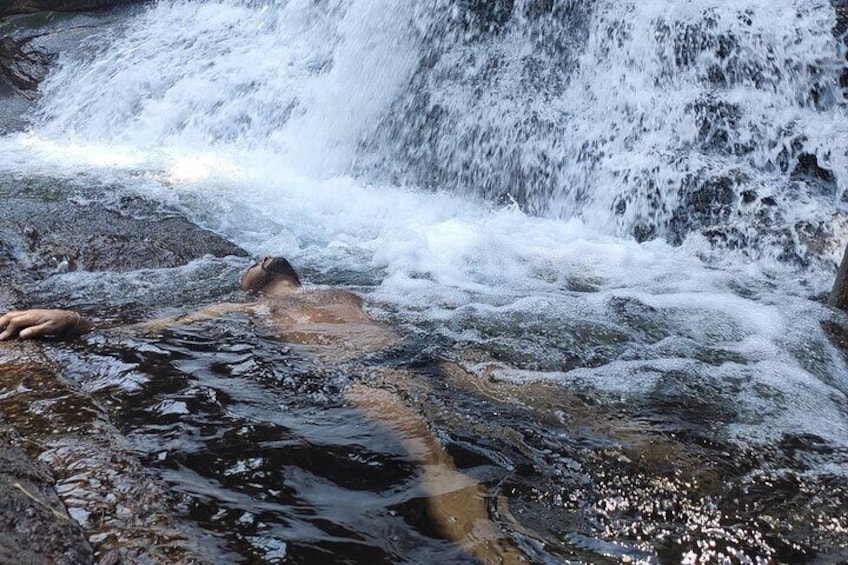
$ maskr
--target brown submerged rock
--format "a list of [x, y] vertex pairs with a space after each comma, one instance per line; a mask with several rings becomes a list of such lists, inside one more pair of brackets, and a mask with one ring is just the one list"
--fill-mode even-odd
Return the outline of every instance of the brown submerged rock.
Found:
[[[23, 435], [26, 449], [4, 447], [4, 427], [0, 428], [0, 563], [41, 563], [58, 564], [109, 563], [138, 564], [207, 563], [212, 562], [175, 522], [170, 497], [166, 487], [148, 473], [140, 461], [129, 450], [122, 435], [108, 420], [108, 415], [90, 396], [76, 389], [74, 384], [63, 377], [59, 368], [43, 357], [39, 343], [3, 342], [0, 347], [0, 412], [14, 428], [6, 426], [10, 433]], [[24, 559], [12, 559], [11, 555], [27, 555]]]
[[0, 422], [0, 563], [18, 563], [56, 565], [74, 565], [94, 562], [94, 553], [78, 524], [70, 517], [54, 490], [54, 478], [45, 464], [29, 459], [20, 445], [22, 440], [12, 427]]
[[[57, 564], [70, 565], [94, 563], [94, 552], [79, 524], [70, 516], [55, 490], [56, 481], [52, 469], [43, 462], [34, 459], [39, 445], [31, 438], [23, 437], [10, 422], [6, 410], [0, 408], [0, 563], [6, 564], [19, 563], [52, 565]], [[13, 381], [20, 368], [0, 363], [0, 390]], [[40, 358], [38, 346], [30, 343], [14, 346], [20, 359]], [[0, 290], [0, 307], [6, 308], [11, 301], [9, 294]], [[0, 345], [0, 359], [7, 358], [8, 345]]]

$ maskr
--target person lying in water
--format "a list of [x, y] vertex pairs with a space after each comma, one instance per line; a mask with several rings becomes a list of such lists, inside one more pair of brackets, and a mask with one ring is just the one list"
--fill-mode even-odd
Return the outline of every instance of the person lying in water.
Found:
[[[265, 256], [244, 272], [239, 282], [242, 289], [257, 296], [253, 303], [226, 303], [214, 305], [193, 313], [141, 324], [142, 329], [149, 332], [175, 325], [190, 323], [205, 318], [214, 318], [230, 312], [239, 312], [255, 316], [267, 322], [281, 341], [306, 346], [322, 357], [342, 360], [367, 352], [385, 349], [398, 341], [398, 336], [382, 325], [375, 322], [363, 312], [361, 297], [351, 292], [335, 289], [305, 289], [298, 275], [288, 260], [282, 257]], [[25, 339], [46, 336], [69, 337], [91, 331], [94, 325], [76, 312], [67, 310], [26, 310], [10, 312], [0, 318], [0, 341], [15, 338]]]
[[[302, 346], [323, 360], [342, 361], [363, 353], [379, 351], [399, 341], [399, 337], [389, 329], [369, 318], [363, 310], [362, 299], [354, 293], [337, 289], [304, 289], [296, 272], [286, 258], [265, 256], [243, 272], [239, 282], [241, 289], [256, 296], [255, 302], [217, 304], [196, 312], [142, 324], [141, 329], [147, 332], [236, 312], [258, 317], [267, 323], [281, 341]], [[368, 416], [378, 421], [400, 440], [411, 457], [421, 466], [423, 487], [428, 494], [430, 514], [446, 537], [460, 544], [483, 563], [521, 563], [527, 561], [488, 518], [483, 489], [480, 484], [459, 472], [451, 458], [430, 432], [425, 420], [391, 392], [361, 384], [349, 386], [345, 398]], [[46, 337], [74, 337], [91, 331], [95, 325], [77, 312], [68, 310], [35, 309], [9, 312], [0, 317], [0, 340]]]

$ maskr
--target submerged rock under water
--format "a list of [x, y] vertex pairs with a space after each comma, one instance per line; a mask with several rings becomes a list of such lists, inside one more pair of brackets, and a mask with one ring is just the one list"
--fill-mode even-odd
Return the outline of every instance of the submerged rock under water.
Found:
[[[511, 368], [469, 351], [458, 364], [445, 365], [446, 374], [453, 383], [483, 396], [500, 421], [520, 421], [518, 428], [489, 423], [475, 425], [480, 436], [505, 438], [506, 444], [529, 455], [537, 467], [530, 473], [516, 473], [501, 486], [514, 497], [507, 496], [513, 515], [538, 532], [542, 532], [570, 558], [597, 563], [598, 554], [647, 562], [775, 561], [779, 562], [840, 561], [848, 551], [848, 520], [841, 509], [848, 500], [848, 481], [844, 476], [813, 471], [812, 462], [822, 459], [845, 460], [845, 454], [835, 452], [817, 437], [787, 435], [778, 445], [756, 450], [720, 437], [709, 422], [715, 415], [695, 398], [679, 398], [674, 404], [658, 402], [640, 407], [628, 402], [589, 396], [583, 391], [570, 391], [551, 381], [517, 384], [508, 379]], [[541, 419], [540, 426], [524, 424]]]
[[[152, 563], [201, 562], [202, 558], [190, 536], [172, 517], [172, 507], [167, 489], [148, 471], [144, 469], [128, 448], [125, 440], [109, 421], [104, 410], [62, 376], [61, 370], [50, 362], [37, 345], [4, 344], [0, 351], [2, 382], [0, 386], [0, 409], [5, 419], [24, 439], [27, 454], [52, 471], [48, 499], [62, 502], [55, 511], [64, 521], [66, 544], [77, 544], [76, 554], [60, 558], [51, 557], [53, 545], [49, 525], [30, 531], [27, 538], [3, 545], [11, 551], [16, 547], [28, 547], [35, 558], [18, 561], [11, 559], [2, 562], [89, 563], [97, 562]], [[13, 495], [15, 489], [4, 485], [2, 498]], [[24, 453], [16, 453], [17, 465], [27, 464]], [[12, 531], [19, 531], [23, 525], [19, 524]], [[93, 553], [86, 540], [96, 549]]]
[[[32, 437], [24, 438], [8, 423], [5, 414], [0, 424], [0, 525], [0, 563], [65, 564], [92, 563], [94, 553], [78, 525], [68, 513], [54, 490], [55, 479], [48, 466], [30, 459], [23, 448], [31, 446]], [[1, 367], [0, 372], [5, 379], [9, 367]]]

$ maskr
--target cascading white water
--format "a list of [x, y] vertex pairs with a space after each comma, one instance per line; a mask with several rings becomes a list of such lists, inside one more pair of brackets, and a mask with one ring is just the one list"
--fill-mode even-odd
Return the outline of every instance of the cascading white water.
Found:
[[[796, 234], [799, 221], [830, 231], [834, 211], [845, 208], [842, 199], [846, 171], [846, 119], [839, 82], [842, 63], [840, 42], [833, 40], [834, 11], [828, 2], [743, 2], [732, 6], [719, 2], [553, 2], [543, 11], [533, 0], [513, 4], [513, 17], [498, 30], [467, 39], [448, 36], [429, 46], [427, 69], [419, 74], [377, 132], [374, 153], [361, 159], [413, 183], [460, 185], [461, 190], [499, 197], [511, 193], [530, 211], [560, 218], [579, 216], [607, 233], [682, 240], [690, 233], [719, 224], [722, 237], [766, 251], [766, 234], [783, 238], [792, 233], [791, 252], [804, 255]], [[814, 162], [829, 171], [826, 182], [810, 178], [803, 166]]]
[[378, 1], [161, 3], [109, 37], [101, 37], [92, 57], [73, 55], [46, 85], [42, 132], [48, 137], [125, 146], [129, 149], [219, 147], [269, 153], [269, 159], [321, 179], [348, 172], [383, 182], [433, 187], [500, 201], [512, 196], [527, 212], [560, 218], [580, 217], [604, 233], [679, 241], [701, 230], [715, 242], [748, 248], [749, 253], [834, 259], [840, 248], [832, 239], [845, 207], [842, 187], [847, 173], [845, 112], [839, 85], [843, 47], [833, 38], [834, 11], [828, 2], [748, 2], [732, 8], [716, 2], [540, 2], [536, 0], [492, 4], [511, 16], [495, 27], [492, 13], [441, 0], [400, 4]]
[[[609, 0], [498, 3], [509, 17], [490, 24], [466, 2], [369, 0], [217, 1], [165, 0], [151, 5], [116, 29], [104, 30], [83, 53], [65, 53], [43, 87], [37, 128], [3, 140], [4, 169], [90, 175], [181, 204], [199, 221], [255, 252], [283, 253], [316, 271], [362, 273], [375, 285], [370, 294], [375, 310], [414, 331], [435, 332], [509, 360], [504, 379], [550, 378], [617, 396], [701, 395], [730, 414], [721, 433], [749, 441], [774, 440], [788, 431], [811, 433], [848, 447], [846, 365], [818, 324], [833, 315], [807, 296], [827, 290], [832, 271], [775, 261], [776, 248], [803, 259], [807, 251], [800, 224], [823, 237], [836, 234], [848, 164], [845, 113], [838, 87], [841, 47], [831, 34], [835, 15], [827, 2], [743, 0], [732, 8], [714, 0], [633, 2]], [[811, 157], [833, 177], [815, 178], [797, 166]], [[742, 252], [715, 251], [710, 236], [747, 247]], [[830, 238], [816, 256], [836, 253]], [[805, 418], [813, 406], [821, 417], [815, 422]]]
[[45, 85], [44, 134], [52, 138], [67, 136], [90, 143], [117, 143], [132, 149], [171, 148], [176, 150], [215, 146], [268, 151], [300, 169], [337, 171], [345, 169], [351, 156], [340, 152], [355, 144], [357, 136], [394, 97], [415, 66], [415, 39], [409, 31], [395, 25], [407, 26], [413, 15], [412, 5], [389, 2], [321, 2], [297, 1], [261, 4], [248, 2], [164, 2], [140, 16], [127, 27], [97, 41], [94, 58], [76, 55]]

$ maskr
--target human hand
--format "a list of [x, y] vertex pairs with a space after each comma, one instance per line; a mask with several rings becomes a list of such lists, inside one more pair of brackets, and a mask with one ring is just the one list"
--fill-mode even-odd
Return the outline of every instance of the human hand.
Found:
[[82, 333], [91, 329], [91, 324], [82, 318], [77, 312], [65, 310], [32, 309], [34, 310], [12, 311], [0, 316], [0, 341], [12, 339], [16, 337], [20, 339], [26, 339], [44, 336], [53, 336], [63, 334]]

